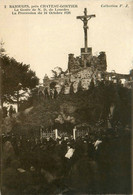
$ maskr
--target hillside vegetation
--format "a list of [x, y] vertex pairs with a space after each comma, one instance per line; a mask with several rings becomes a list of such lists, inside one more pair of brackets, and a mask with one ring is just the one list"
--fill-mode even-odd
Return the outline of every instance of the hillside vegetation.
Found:
[[94, 125], [99, 121], [104, 121], [103, 125], [107, 127], [107, 119], [109, 118], [110, 108], [114, 104], [114, 109], [112, 114], [110, 120], [112, 127], [119, 123], [124, 127], [131, 124], [131, 89], [126, 88], [119, 84], [114, 84], [110, 82], [108, 83], [101, 83], [96, 87], [92, 88], [87, 91], [80, 91], [76, 94], [62, 95], [62, 94], [55, 99], [41, 99], [37, 98], [37, 103], [33, 107], [28, 113], [23, 112], [19, 113], [19, 114], [13, 122], [13, 130], [16, 132], [20, 131], [24, 133], [29, 131], [33, 133], [39, 130], [40, 126], [42, 126], [46, 129], [52, 129], [57, 128], [63, 131], [68, 131], [74, 127], [75, 125], [79, 125], [84, 123]]

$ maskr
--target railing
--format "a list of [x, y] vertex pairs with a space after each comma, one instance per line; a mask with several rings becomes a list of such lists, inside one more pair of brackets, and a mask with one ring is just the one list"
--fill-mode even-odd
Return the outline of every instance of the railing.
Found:
[[41, 128], [40, 133], [40, 139], [47, 138], [45, 139], [50, 138], [51, 138], [56, 140], [58, 136], [58, 132], [56, 128], [56, 130], [47, 131], [43, 131]]
[[75, 139], [78, 137], [84, 137], [84, 136], [89, 134], [90, 133], [86, 130], [76, 130], [75, 133]]
[[[66, 133], [59, 133], [57, 129], [49, 131], [45, 131], [41, 129], [40, 132], [40, 139], [47, 138], [45, 139], [49, 138], [47, 139], [51, 138], [55, 140], [60, 137], [67, 137], [71, 136]], [[74, 128], [73, 131], [73, 136], [72, 134], [73, 139], [76, 139], [78, 137], [84, 137], [84, 136], [89, 134], [89, 131], [87, 130], [79, 130]]]

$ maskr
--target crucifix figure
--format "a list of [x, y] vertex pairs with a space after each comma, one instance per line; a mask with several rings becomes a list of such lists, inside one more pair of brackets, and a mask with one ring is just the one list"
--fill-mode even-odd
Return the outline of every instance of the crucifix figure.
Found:
[[84, 15], [82, 16], [77, 16], [77, 19], [81, 19], [82, 20], [84, 25], [83, 24], [84, 34], [85, 49], [85, 53], [87, 53], [88, 48], [87, 37], [87, 33], [88, 25], [87, 27], [88, 21], [89, 20], [93, 17], [95, 17], [95, 15], [87, 15], [87, 8], [85, 8], [84, 11]]

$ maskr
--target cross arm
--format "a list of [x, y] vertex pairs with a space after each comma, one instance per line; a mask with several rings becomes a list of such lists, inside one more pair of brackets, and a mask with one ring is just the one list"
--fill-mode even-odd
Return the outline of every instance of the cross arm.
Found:
[[96, 17], [96, 15], [87, 15], [87, 17]]
[[82, 19], [80, 20], [87, 18], [85, 19], [89, 18], [96, 17], [96, 15], [87, 15], [85, 16], [79, 16], [75, 17], [78, 19]]
[[83, 19], [85, 17], [83, 16], [78, 16], [75, 18], [79, 19]]

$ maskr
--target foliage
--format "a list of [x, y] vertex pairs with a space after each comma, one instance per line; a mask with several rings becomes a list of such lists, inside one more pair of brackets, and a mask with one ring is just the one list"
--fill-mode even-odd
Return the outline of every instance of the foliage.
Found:
[[[26, 115], [20, 118], [22, 129], [27, 126], [27, 130], [30, 128], [35, 130], [42, 126], [46, 129], [50, 129], [57, 128], [61, 131], [70, 132], [74, 125], [79, 125], [85, 123], [94, 126], [99, 120], [107, 122], [108, 116], [109, 118], [110, 107], [113, 103], [115, 106], [114, 112], [111, 121], [113, 126], [119, 122], [124, 126], [131, 124], [131, 90], [122, 86], [121, 84], [114, 84], [111, 82], [100, 82], [97, 87], [92, 88], [87, 91], [80, 91], [76, 94], [62, 95], [55, 99], [45, 99], [37, 105]], [[103, 124], [106, 125], [107, 123]]]
[[60, 77], [62, 73], [64, 73], [61, 67], [55, 67], [54, 70], [51, 70], [53, 75], [53, 79], [54, 77], [55, 79]]
[[2, 86], [3, 102], [7, 102], [14, 103], [17, 99], [25, 96], [26, 92], [29, 93], [29, 91], [33, 88], [38, 84], [39, 80], [36, 76], [35, 72], [34, 72], [28, 67], [30, 66], [16, 61], [14, 58], [10, 58], [9, 56], [5, 55], [3, 55], [2, 58]]

